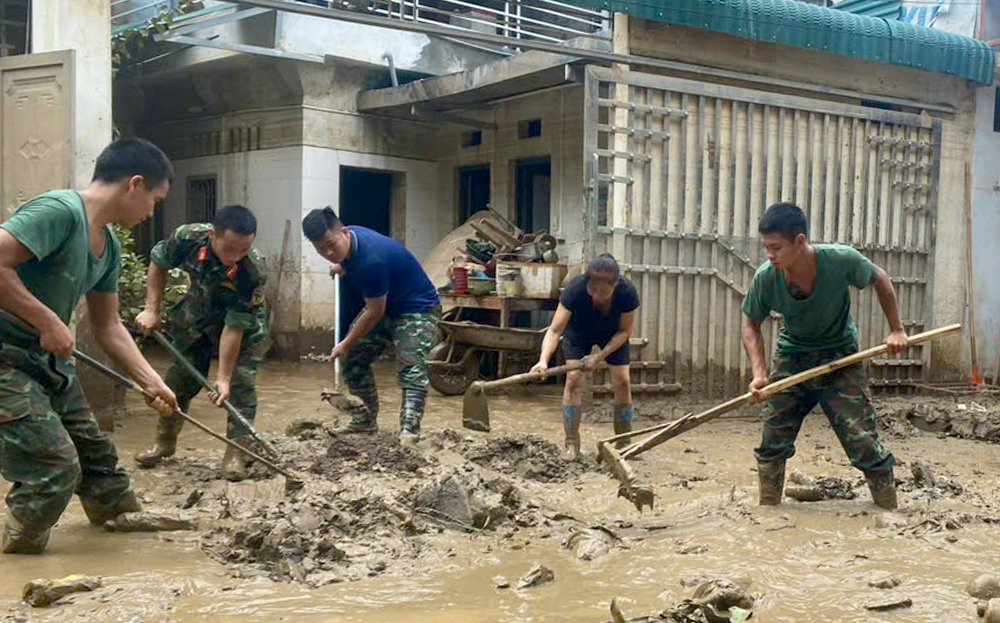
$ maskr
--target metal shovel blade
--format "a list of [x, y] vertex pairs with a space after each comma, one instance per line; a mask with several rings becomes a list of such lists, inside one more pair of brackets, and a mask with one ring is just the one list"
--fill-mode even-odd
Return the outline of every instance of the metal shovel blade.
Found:
[[463, 426], [468, 429], [479, 432], [490, 432], [489, 409], [488, 401], [479, 382], [474, 382], [467, 390], [464, 396], [463, 405]]

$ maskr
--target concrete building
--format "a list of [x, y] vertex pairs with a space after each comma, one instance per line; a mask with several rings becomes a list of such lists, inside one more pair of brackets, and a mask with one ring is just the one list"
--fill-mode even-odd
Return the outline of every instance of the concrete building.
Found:
[[[178, 165], [178, 184], [149, 240], [219, 204], [242, 202], [256, 211], [262, 222], [259, 247], [285, 264], [277, 306], [278, 344], [292, 356], [328, 345], [332, 294], [325, 266], [298, 235], [301, 216], [316, 206], [337, 205], [345, 221], [370, 225], [394, 235], [422, 258], [447, 231], [487, 203], [527, 228], [547, 228], [561, 240], [561, 255], [573, 263], [603, 249], [614, 251], [642, 292], [644, 302], [634, 343], [635, 383], [653, 388], [672, 381], [715, 396], [740, 389], [746, 370], [739, 339], [739, 300], [760, 258], [754, 225], [764, 206], [781, 199], [796, 200], [810, 215], [814, 240], [845, 242], [859, 248], [893, 273], [911, 333], [965, 318], [964, 164], [973, 162], [975, 129], [995, 70], [990, 47], [972, 39], [788, 0], [779, 21], [751, 0], [707, 4], [670, 2], [655, 11], [614, 3], [614, 24], [595, 1], [517, 3], [520, 18], [487, 2], [454, 2], [463, 13], [412, 3], [322, 6], [330, 3], [275, 4], [272, 0], [249, 0], [238, 7], [205, 3], [204, 13], [179, 20], [142, 64], [116, 81], [116, 121], [164, 146]], [[877, 385], [902, 388], [927, 377], [957, 379], [969, 376], [966, 342], [954, 339], [879, 362], [872, 375]], [[886, 329], [876, 300], [867, 290], [855, 298], [864, 347], [878, 343]], [[281, 247], [286, 219], [293, 231], [284, 254]]]

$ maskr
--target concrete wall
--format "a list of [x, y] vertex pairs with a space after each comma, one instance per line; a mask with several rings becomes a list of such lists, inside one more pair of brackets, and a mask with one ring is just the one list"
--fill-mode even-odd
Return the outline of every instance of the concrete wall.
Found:
[[75, 129], [75, 187], [82, 188], [89, 183], [97, 156], [110, 141], [112, 136], [111, 95], [110, 0], [48, 0], [32, 3], [31, 25], [31, 53], [71, 49], [76, 51], [76, 64], [74, 125]]
[[[551, 160], [551, 232], [563, 241], [559, 250], [562, 257], [577, 261], [582, 257], [584, 226], [581, 216], [585, 207], [583, 189], [583, 88], [575, 86], [524, 97], [499, 104], [494, 111], [497, 130], [482, 131], [482, 145], [462, 148], [462, 135], [472, 128], [451, 125], [441, 127], [437, 138], [439, 170], [438, 195], [452, 226], [457, 226], [458, 211], [457, 168], [488, 163], [491, 169], [491, 206], [513, 220], [515, 215], [515, 193], [514, 162], [520, 159], [549, 156]], [[540, 137], [521, 139], [518, 135], [519, 121], [542, 119], [542, 133]]]
[[973, 265], [976, 317], [978, 366], [981, 375], [986, 375], [992, 380], [997, 373], [997, 343], [1000, 336], [1000, 288], [996, 276], [998, 254], [996, 241], [1000, 239], [1000, 170], [997, 166], [997, 155], [1000, 151], [1000, 133], [993, 130], [995, 87], [977, 89], [975, 132], [973, 140], [973, 213], [972, 217]]
[[[961, 78], [893, 65], [866, 62], [805, 49], [753, 41], [727, 35], [639, 20], [631, 20], [629, 43], [631, 53], [682, 61], [712, 67], [862, 92], [909, 99], [930, 104], [948, 104], [957, 108], [957, 115], [942, 115], [943, 137], [934, 260], [932, 325], [940, 325], [962, 321], [964, 317], [965, 233], [962, 208], [964, 199], [964, 163], [971, 162], [976, 91]], [[935, 342], [932, 348], [932, 376], [944, 379], [968, 379], [968, 338], [961, 339], [951, 339]]]

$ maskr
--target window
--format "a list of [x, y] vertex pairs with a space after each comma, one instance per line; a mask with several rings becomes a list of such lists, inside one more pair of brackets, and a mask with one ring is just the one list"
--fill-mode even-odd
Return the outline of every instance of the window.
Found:
[[1000, 87], [995, 89], [994, 111], [993, 124], [993, 132], [1000, 132]]
[[540, 137], [542, 132], [542, 123], [541, 119], [534, 119], [532, 120], [524, 120], [519, 123], [519, 138], [524, 139]]
[[27, 36], [28, 0], [0, 0], [0, 57], [12, 56], [26, 53]]
[[478, 146], [482, 144], [482, 132], [477, 130], [475, 131], [462, 132], [462, 147], [468, 148]]
[[214, 220], [217, 198], [215, 176], [209, 177], [204, 177], [187, 178], [187, 222], [210, 222]]

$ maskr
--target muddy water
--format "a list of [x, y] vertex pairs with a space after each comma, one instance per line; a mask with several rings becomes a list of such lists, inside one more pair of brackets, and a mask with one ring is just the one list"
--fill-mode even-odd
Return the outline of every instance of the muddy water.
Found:
[[[566, 483], [538, 483], [529, 492], [547, 507], [612, 530], [622, 539], [621, 546], [593, 562], [581, 562], [562, 546], [557, 530], [526, 530], [510, 538], [447, 532], [427, 537], [451, 547], [447, 554], [424, 557], [404, 572], [312, 589], [296, 584], [238, 578], [201, 551], [198, 533], [108, 534], [88, 524], [75, 501], [56, 529], [45, 557], [0, 557], [0, 620], [177, 621], [605, 621], [611, 597], [622, 596], [626, 616], [639, 616], [672, 606], [692, 593], [691, 583], [701, 576], [750, 579], [750, 591], [758, 596], [755, 621], [976, 621], [974, 601], [963, 592], [966, 582], [983, 571], [1000, 570], [997, 525], [972, 521], [960, 529], [901, 535], [877, 522], [882, 514], [864, 493], [854, 500], [786, 504], [774, 509], [758, 509], [752, 451], [760, 425], [746, 419], [714, 422], [669, 442], [633, 464], [642, 478], [652, 483], [657, 499], [656, 510], [639, 515], [630, 504], [616, 497], [616, 484], [601, 473], [589, 473]], [[964, 487], [967, 495], [929, 500], [925, 494], [901, 493], [903, 517], [924, 513], [937, 518], [947, 511], [1000, 518], [995, 487], [1000, 455], [995, 445], [923, 434], [886, 442], [902, 464], [896, 476], [909, 479], [908, 463], [920, 459]], [[280, 433], [293, 418], [329, 414], [329, 408], [318, 400], [319, 389], [332, 385], [325, 365], [268, 363], [260, 373], [260, 429]], [[562, 435], [557, 394], [521, 395], [491, 399], [492, 436], [529, 432], [559, 443]], [[806, 421], [796, 457], [788, 464], [814, 476], [838, 476], [857, 481], [824, 418], [814, 415]], [[131, 470], [135, 453], [152, 438], [155, 419], [139, 401], [114, 437], [139, 491], [155, 502], [158, 492], [191, 484], [168, 481], [161, 470]], [[106, 588], [45, 610], [31, 610], [19, 602], [20, 589], [30, 579], [62, 577], [73, 572], [103, 576]], [[494, 589], [493, 576], [503, 575], [512, 582], [539, 561], [554, 571], [555, 583], [526, 591]], [[424, 431], [460, 426], [461, 398], [431, 397]], [[221, 445], [189, 427], [181, 434], [180, 453], [209, 457], [222, 455]], [[911, 597], [914, 606], [896, 613], [868, 613], [864, 604], [890, 595]], [[218, 430], [224, 428], [224, 414], [199, 397], [190, 411]], [[280, 498], [280, 482], [241, 483], [239, 493]], [[875, 572], [892, 572], [903, 584], [890, 592], [868, 588], [868, 578]], [[382, 400], [382, 428], [394, 427], [398, 393], [385, 390]], [[583, 437], [586, 448], [609, 432], [610, 424], [584, 424]], [[392, 387], [391, 367], [380, 369], [379, 387]]]

